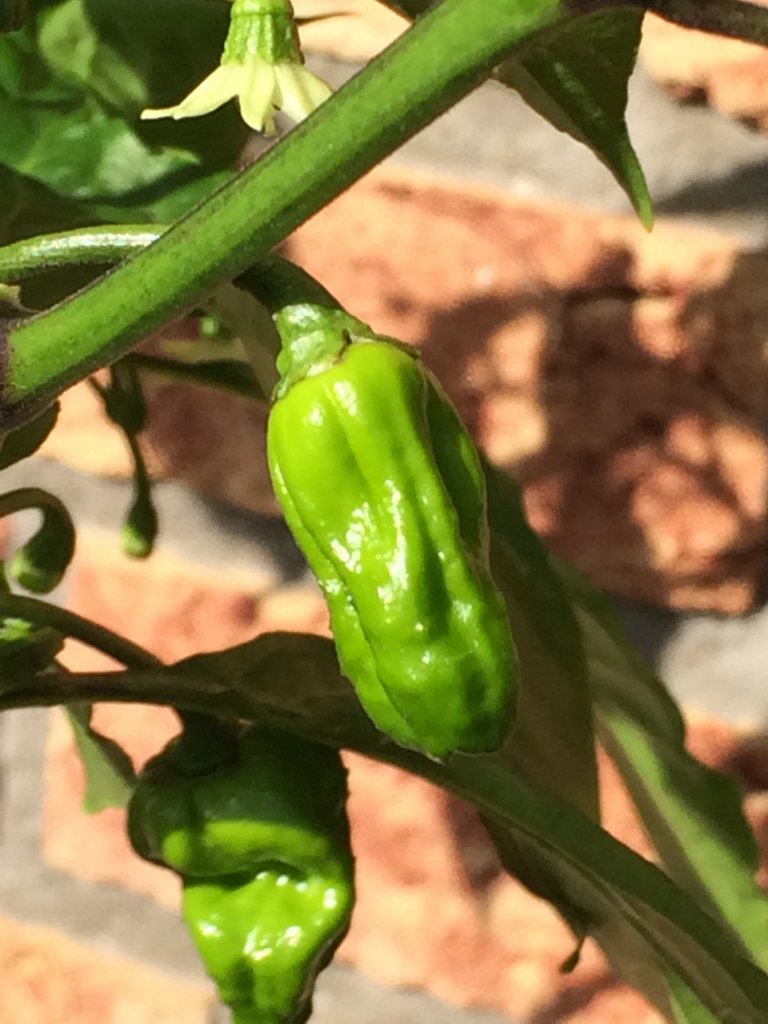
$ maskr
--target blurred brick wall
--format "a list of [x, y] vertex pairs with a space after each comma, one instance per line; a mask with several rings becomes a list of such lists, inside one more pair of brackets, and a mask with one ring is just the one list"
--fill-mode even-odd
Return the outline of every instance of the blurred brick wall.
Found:
[[[688, 103], [708, 103], [724, 115], [741, 120], [759, 131], [768, 130], [768, 54], [763, 47], [734, 40], [719, 39], [702, 32], [690, 32], [649, 14], [646, 18], [641, 59], [647, 69], [675, 98]], [[752, 0], [760, 4], [766, 5], [766, 0]]]
[[[765, 423], [766, 259], [730, 237], [662, 222], [651, 237], [630, 220], [551, 203], [537, 204], [445, 176], [442, 165], [432, 173], [379, 170], [295, 234], [285, 250], [374, 327], [419, 345], [493, 459], [521, 475], [532, 520], [553, 547], [617, 594], [684, 608], [743, 611], [759, 600], [764, 569], [766, 470]], [[0, 726], [3, 777], [0, 840], [0, 1018], [22, 1024], [211, 1024], [214, 1000], [174, 919], [179, 892], [172, 876], [138, 861], [127, 848], [121, 811], [83, 817], [81, 771], [63, 715], [11, 714]], [[491, 1007], [531, 1024], [655, 1024], [657, 1015], [613, 977], [591, 946], [574, 975], [557, 972], [573, 947], [555, 914], [502, 874], [472, 810], [429, 786], [359, 758], [349, 758], [360, 901], [340, 958], [387, 985], [425, 988], [452, 1004]], [[212, 538], [200, 527], [183, 553], [165, 546], [188, 514], [182, 501], [176, 519], [166, 519], [160, 550], [145, 564], [130, 563], [117, 552], [118, 519], [83, 510], [78, 556], [64, 596], [71, 607], [123, 632], [167, 659], [230, 645], [268, 629], [326, 630], [325, 610], [312, 583], [259, 562], [216, 568], [203, 556]], [[247, 529], [270, 533], [259, 513], [275, 514], [264, 461], [265, 409], [157, 382], [150, 387], [151, 421], [145, 444], [154, 475], [189, 487], [189, 515], [202, 499], [214, 531], [231, 540], [232, 518], [214, 499], [254, 514]], [[125, 477], [129, 467], [121, 439], [103, 420], [91, 393], [81, 386], [65, 396], [61, 424], [29, 471], [29, 483], [55, 462], [106, 479]], [[768, 848], [766, 751], [760, 742], [718, 723], [693, 719], [690, 740], [697, 753], [740, 778], [763, 849]], [[369, 0], [348, 1], [359, 17], [340, 30], [331, 19], [309, 29], [316, 46], [349, 60], [369, 55], [400, 29], [400, 20]], [[160, 747], [174, 726], [170, 714], [146, 708], [99, 707], [96, 723], [126, 745], [139, 764]], [[602, 764], [606, 826], [641, 852], [648, 849], [615, 775]], [[102, 667], [93, 654], [72, 644], [67, 656], [73, 668]], [[317, 12], [340, 6], [316, 0]]]
[[[765, 351], [768, 331], [767, 257], [743, 251], [731, 237], [661, 222], [650, 236], [631, 218], [607, 217], [566, 206], [535, 204], [435, 176], [388, 170], [367, 177], [297, 232], [284, 250], [374, 328], [420, 346], [489, 457], [523, 481], [531, 521], [555, 551], [577, 564], [593, 581], [621, 596], [680, 608], [740, 612], [754, 605], [764, 578], [768, 461], [763, 426], [768, 412]], [[265, 461], [266, 407], [165, 382], [151, 388], [151, 419], [146, 446], [152, 469], [244, 508], [276, 513]], [[97, 401], [85, 384], [64, 396], [62, 420], [42, 453], [91, 472], [126, 473], [129, 463], [120, 436], [103, 428]]]
[[[588, 944], [577, 972], [565, 977], [558, 970], [572, 950], [572, 939], [551, 909], [504, 874], [473, 809], [424, 782], [356, 756], [348, 756], [359, 898], [350, 933], [338, 957], [384, 985], [424, 988], [449, 1003], [500, 1010], [513, 1020], [553, 1024], [658, 1024], [657, 1015], [634, 993], [618, 983], [595, 948]], [[325, 630], [324, 604], [313, 586], [270, 587], [261, 573], [203, 573], [193, 562], [160, 552], [141, 566], [124, 559], [111, 536], [86, 530], [72, 574], [69, 604], [73, 609], [125, 634], [168, 660], [238, 642], [267, 629]], [[0, 1015], [20, 1022], [49, 1020], [54, 1001], [64, 1008], [54, 1018], [65, 1024], [110, 1024], [203, 1023], [212, 1006], [210, 989], [200, 980], [179, 979], [115, 953], [107, 956], [52, 930], [0, 919], [7, 968], [0, 994]], [[54, 712], [45, 747], [45, 795], [38, 855], [57, 876], [82, 882], [81, 899], [105, 887], [136, 894], [175, 914], [178, 908], [178, 885], [172, 874], [139, 861], [127, 846], [123, 812], [113, 810], [88, 818], [79, 811], [84, 788], [82, 772], [64, 716]], [[747, 808], [764, 846], [768, 846], [765, 751], [748, 737], [718, 723], [695, 719], [689, 738], [699, 756], [740, 776], [747, 794]], [[114, 705], [97, 708], [96, 726], [123, 743], [139, 765], [176, 731], [171, 714], [165, 710]], [[600, 762], [606, 828], [646, 856], [649, 850], [636, 818], [612, 769]], [[75, 670], [104, 669], [105, 659], [72, 644], [66, 662]], [[137, 942], [152, 923], [144, 914], [132, 923]]]

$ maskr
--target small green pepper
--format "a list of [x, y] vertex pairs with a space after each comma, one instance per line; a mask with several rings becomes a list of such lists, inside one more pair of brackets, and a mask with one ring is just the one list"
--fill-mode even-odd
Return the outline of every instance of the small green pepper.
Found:
[[412, 349], [375, 335], [341, 311], [294, 307], [289, 327], [294, 335], [281, 356], [283, 376], [268, 422], [268, 457], [273, 483], [288, 524], [325, 593], [340, 662], [372, 720], [398, 742], [442, 758], [453, 751], [482, 752], [498, 749], [507, 731], [515, 702], [517, 662], [503, 599], [492, 578], [489, 565], [485, 485], [476, 450], [454, 407]]
[[128, 830], [133, 847], [140, 856], [175, 870], [183, 880], [183, 909], [187, 926], [222, 1000], [232, 1008], [234, 1024], [299, 1024], [309, 1016], [315, 976], [326, 965], [348, 928], [354, 897], [353, 866], [345, 808], [347, 775], [336, 752], [265, 729], [252, 728], [237, 742], [231, 757], [205, 763], [183, 734], [145, 766], [129, 807]]

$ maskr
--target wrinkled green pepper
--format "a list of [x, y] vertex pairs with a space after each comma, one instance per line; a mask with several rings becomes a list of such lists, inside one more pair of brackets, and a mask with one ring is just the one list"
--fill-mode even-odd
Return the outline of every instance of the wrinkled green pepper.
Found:
[[345, 807], [347, 775], [336, 752], [265, 729], [252, 728], [239, 740], [230, 759], [205, 763], [182, 735], [145, 766], [129, 806], [128, 829], [133, 848], [145, 859], [169, 867], [180, 875], [183, 883], [183, 913], [190, 933], [224, 1003], [232, 1007], [234, 1024], [299, 1024], [309, 1016], [315, 976], [328, 963], [348, 927], [354, 899], [353, 865]]
[[[293, 344], [283, 352], [283, 378], [268, 420], [268, 459], [274, 487], [288, 524], [325, 593], [341, 667], [355, 686], [361, 703], [376, 724], [399, 743], [441, 758], [454, 751], [478, 753], [498, 749], [508, 729], [516, 697], [517, 662], [503, 599], [492, 578], [489, 564], [485, 485], [476, 449], [451, 402], [411, 348], [369, 333], [355, 335], [344, 323], [366, 328], [341, 312], [307, 309], [292, 315]], [[324, 331], [342, 339], [334, 353], [333, 344], [313, 363], [313, 348]]]

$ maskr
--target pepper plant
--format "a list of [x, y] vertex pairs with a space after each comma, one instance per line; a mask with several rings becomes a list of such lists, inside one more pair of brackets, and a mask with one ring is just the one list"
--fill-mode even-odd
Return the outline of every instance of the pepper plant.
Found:
[[[586, 145], [606, 164], [650, 230], [652, 203], [624, 124], [624, 109], [645, 10], [704, 31], [768, 43], [768, 10], [740, 0], [393, 0], [388, 5], [411, 23], [398, 40], [334, 94], [304, 66], [289, 0], [0, 0], [0, 469], [31, 456], [56, 425], [58, 395], [88, 377], [134, 457], [134, 494], [122, 532], [127, 555], [143, 558], [155, 545], [158, 525], [138, 437], [147, 420], [141, 385], [148, 374], [166, 374], [270, 403], [269, 464], [285, 518], [326, 596], [335, 637], [270, 632], [236, 647], [165, 664], [132, 642], [45, 599], [66, 573], [75, 545], [74, 527], [62, 501], [33, 485], [0, 495], [0, 516], [38, 508], [42, 526], [6, 563], [0, 589], [0, 708], [66, 705], [97, 804], [129, 802], [129, 836], [138, 854], [180, 875], [185, 919], [203, 959], [238, 1024], [303, 1021], [310, 1014], [313, 983], [348, 927], [355, 892], [340, 750], [352, 750], [414, 772], [470, 802], [480, 811], [505, 868], [557, 909], [574, 933], [575, 954], [586, 937], [597, 941], [617, 970], [675, 1024], [768, 1023], [768, 901], [755, 883], [756, 849], [734, 785], [687, 754], [682, 718], [665, 688], [631, 648], [607, 599], [570, 567], [552, 557], [526, 522], [518, 486], [481, 457], [440, 386], [410, 348], [362, 323], [302, 270], [271, 254], [277, 244], [399, 145], [489, 77], [521, 95], [541, 116]], [[166, 704], [179, 714], [180, 735], [136, 776], [128, 754], [91, 727], [91, 706], [100, 701]], [[657, 852], [660, 868], [639, 857], [600, 828], [595, 743], [615, 761]], [[143, 338], [182, 315], [236, 338], [208, 363], [134, 351]], [[123, 669], [73, 674], [57, 660], [67, 636], [109, 654]], [[245, 170], [234, 170], [250, 129], [276, 132], [278, 115], [300, 121]], [[241, 343], [248, 360], [230, 354]]]

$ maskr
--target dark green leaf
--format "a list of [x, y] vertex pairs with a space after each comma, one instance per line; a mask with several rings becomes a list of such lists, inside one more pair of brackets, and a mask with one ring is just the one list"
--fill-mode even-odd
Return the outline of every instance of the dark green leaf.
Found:
[[625, 119], [628, 82], [635, 65], [644, 13], [641, 9], [616, 8], [573, 19], [540, 34], [498, 70], [498, 80], [517, 89], [529, 105], [559, 129], [587, 145], [609, 169], [627, 193], [644, 225], [649, 229], [653, 222], [652, 204], [643, 172], [630, 141]]
[[[118, 51], [101, 38], [89, 12], [87, 0], [65, 0], [56, 5], [41, 23], [37, 40], [40, 56], [48, 65], [56, 79], [75, 84], [80, 91], [92, 93], [110, 107], [119, 110], [139, 109], [148, 104], [149, 98], [144, 81]], [[122, 4], [130, 10], [130, 4]], [[145, 38], [146, 33], [137, 33]]]
[[22, 27], [27, 14], [27, 4], [26, 0], [0, 0], [0, 33], [3, 33], [15, 31]]
[[768, 965], [765, 937], [768, 926], [768, 899], [754, 880], [759, 862], [757, 844], [742, 811], [740, 790], [735, 782], [695, 760], [685, 749], [685, 729], [679, 710], [662, 683], [635, 652], [608, 600], [571, 568], [563, 565], [559, 570], [582, 623], [599, 738], [619, 770], [652, 841], [671, 876], [702, 904], [723, 917], [758, 964]]
[[[652, 204], [643, 172], [630, 141], [625, 120], [628, 81], [634, 69], [644, 13], [640, 8], [619, 6], [589, 14], [565, 18], [559, 24], [538, 33], [521, 45], [516, 53], [499, 68], [495, 76], [501, 83], [515, 89], [530, 106], [558, 129], [588, 146], [608, 168], [629, 197], [644, 225], [650, 227], [653, 221]], [[380, 0], [387, 6], [410, 18], [417, 18], [429, 8], [431, 0]]]
[[59, 404], [55, 403], [33, 421], [7, 434], [0, 442], [0, 470], [5, 469], [18, 462], [34, 454], [47, 438], [55, 425], [59, 409]]
[[[514, 858], [521, 854], [560, 890], [558, 905], [570, 905], [577, 912], [621, 976], [646, 996], [674, 1024], [709, 1024], [712, 1018], [721, 1022], [768, 1022], [768, 978], [740, 956], [740, 948], [727, 931], [705, 915], [693, 901], [687, 901], [665, 876], [593, 825], [542, 793], [525, 793], [493, 760], [463, 761], [448, 766], [443, 780], [437, 772], [433, 776], [471, 801], [497, 823], [496, 838], [507, 833]], [[687, 1017], [679, 1017], [681, 994], [685, 993]]]
[[109, 807], [123, 807], [127, 804], [135, 784], [135, 774], [131, 760], [118, 743], [94, 730], [91, 725], [93, 708], [89, 705], [79, 704], [70, 706], [66, 709], [72, 727], [77, 747], [86, 776], [86, 790], [83, 802], [83, 811], [93, 815]]
[[47, 627], [39, 627], [21, 618], [3, 617], [0, 620], [0, 689], [4, 690], [22, 685], [38, 673], [43, 672], [53, 661], [63, 646], [63, 636], [54, 629]]
[[[183, 79], [186, 89], [217, 65], [228, 10], [201, 0], [168, 0], [150, 5], [96, 0], [67, 0], [58, 4], [39, 4], [23, 31], [0, 38], [0, 163], [11, 176], [0, 210], [0, 242], [44, 231], [102, 221], [173, 220], [226, 180], [247, 135], [234, 104], [191, 125], [138, 121], [143, 106], [158, 105], [159, 92]], [[137, 31], [137, 25], [151, 26], [151, 31]]]
[[516, 724], [504, 748], [504, 756], [528, 779], [579, 808], [584, 813], [596, 820], [600, 815], [591, 703], [580, 631], [564, 589], [549, 563], [547, 552], [526, 522], [520, 488], [514, 481], [486, 464], [493, 573], [506, 599], [521, 668], [521, 690]]
[[[317, 637], [269, 633], [230, 651], [193, 657], [171, 668], [168, 683], [178, 687], [184, 680], [215, 699], [223, 714], [232, 705], [243, 718], [244, 701], [251, 705], [247, 717], [310, 738], [350, 749], [405, 767], [449, 789], [475, 805], [508, 839], [510, 849], [536, 868], [548, 891], [558, 891], [558, 904], [569, 907], [569, 918], [581, 921], [624, 976], [676, 1024], [710, 1024], [711, 1018], [729, 1024], [768, 1024], [768, 977], [742, 956], [741, 947], [731, 934], [654, 866], [640, 858], [570, 806], [527, 782], [500, 756], [454, 757], [444, 767], [391, 744], [364, 718], [350, 685], [339, 674], [331, 642]], [[678, 1014], [684, 998], [686, 1017]], [[159, 685], [154, 675], [150, 687]]]

